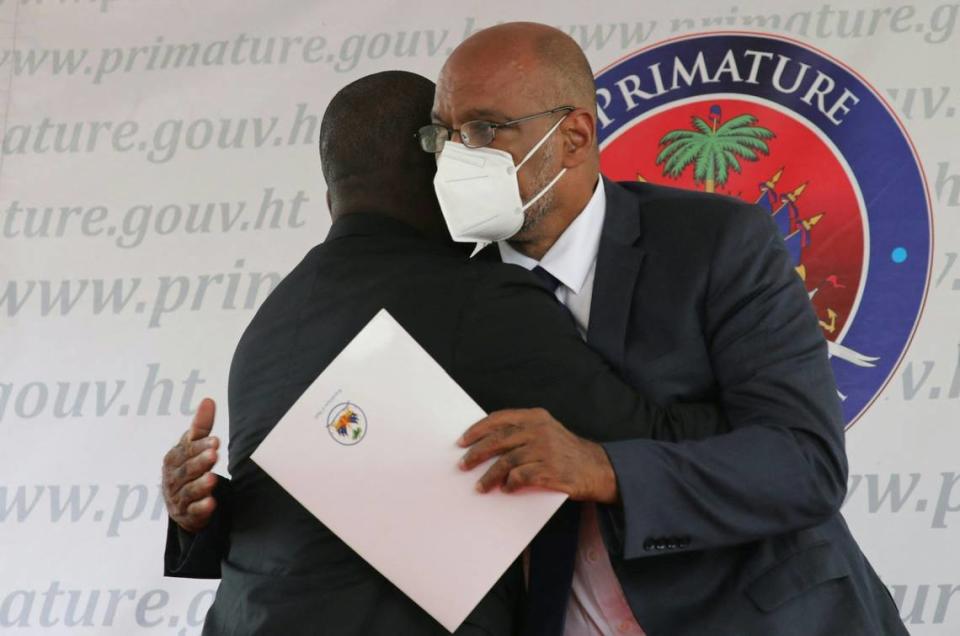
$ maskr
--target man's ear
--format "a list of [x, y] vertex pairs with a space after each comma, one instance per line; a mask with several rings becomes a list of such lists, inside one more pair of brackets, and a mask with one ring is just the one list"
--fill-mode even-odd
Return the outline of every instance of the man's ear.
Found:
[[596, 118], [588, 109], [578, 108], [567, 115], [560, 127], [560, 132], [563, 139], [562, 158], [562, 166], [569, 169], [577, 167], [592, 157], [595, 151], [596, 125]]

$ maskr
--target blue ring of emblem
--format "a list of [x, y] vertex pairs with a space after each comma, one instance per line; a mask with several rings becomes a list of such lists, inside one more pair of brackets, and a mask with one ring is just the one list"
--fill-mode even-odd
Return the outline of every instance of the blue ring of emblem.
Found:
[[[845, 346], [878, 358], [874, 367], [859, 367], [833, 358], [832, 366], [843, 401], [843, 412], [848, 427], [857, 421], [892, 378], [911, 341], [923, 309], [930, 278], [933, 247], [933, 222], [926, 179], [912, 143], [892, 110], [869, 84], [841, 63], [808, 46], [784, 37], [756, 33], [730, 32], [686, 36], [656, 44], [621, 59], [597, 74], [598, 100], [610, 124], [597, 126], [601, 149], [609, 137], [647, 112], [678, 100], [721, 94], [745, 94], [780, 105], [821, 130], [844, 156], [863, 195], [868, 223], [869, 262], [857, 312], [841, 343]], [[615, 83], [632, 74], [650, 79], [652, 64], [668, 70], [678, 57], [688, 69], [702, 52], [708, 68], [716, 68], [728, 50], [741, 60], [747, 50], [782, 55], [830, 76], [836, 83], [838, 93], [846, 87], [859, 98], [839, 127], [821, 110], [803, 101], [803, 91], [787, 94], [758, 79], [756, 83], [735, 80], [728, 74], [711, 83], [695, 82], [660, 93], [650, 91], [653, 82], [647, 82], [646, 91], [654, 96], [630, 107], [627, 100], [613, 98], [620, 90]]]

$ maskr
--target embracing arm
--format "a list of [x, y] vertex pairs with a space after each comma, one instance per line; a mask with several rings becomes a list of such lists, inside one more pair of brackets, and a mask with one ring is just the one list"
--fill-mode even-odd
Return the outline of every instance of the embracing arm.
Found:
[[577, 499], [600, 501], [616, 499], [616, 485], [606, 455], [598, 442], [638, 438], [670, 441], [703, 439], [729, 430], [724, 416], [715, 404], [693, 404], [662, 407], [627, 385], [580, 337], [569, 312], [528, 273], [518, 268], [498, 265], [481, 271], [472, 302], [467, 303], [460, 319], [452, 375], [486, 411], [508, 410], [495, 413], [466, 431], [461, 445], [471, 447], [464, 457], [463, 468], [470, 469], [499, 454], [503, 457], [479, 480], [482, 491], [502, 484], [507, 491], [530, 485], [560, 490]]
[[[767, 212], [744, 205], [717, 239], [706, 306], [707, 341], [723, 407], [733, 431], [704, 440], [674, 443], [646, 440], [615, 441], [603, 444], [617, 476], [623, 509], [614, 516], [620, 518], [625, 559], [661, 553], [662, 549], [695, 550], [743, 543], [819, 524], [837, 512], [845, 495], [847, 471], [841, 411], [824, 339], [805, 289]], [[684, 537], [665, 548], [655, 537]]]

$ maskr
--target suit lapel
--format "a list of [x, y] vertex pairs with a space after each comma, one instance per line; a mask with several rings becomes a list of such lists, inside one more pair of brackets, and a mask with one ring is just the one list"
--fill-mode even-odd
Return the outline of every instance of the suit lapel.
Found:
[[[606, 206], [592, 294], [587, 341], [616, 370], [624, 369], [625, 343], [636, 283], [644, 257], [644, 251], [637, 246], [641, 233], [636, 196], [620, 185], [604, 177], [603, 182], [606, 198]], [[473, 260], [500, 261], [500, 254], [495, 244], [489, 244], [475, 256]]]
[[637, 281], [644, 256], [643, 252], [637, 245], [641, 232], [636, 198], [622, 186], [604, 178], [603, 183], [607, 200], [595, 275], [587, 340], [591, 347], [597, 351], [617, 370], [623, 370], [627, 329]]

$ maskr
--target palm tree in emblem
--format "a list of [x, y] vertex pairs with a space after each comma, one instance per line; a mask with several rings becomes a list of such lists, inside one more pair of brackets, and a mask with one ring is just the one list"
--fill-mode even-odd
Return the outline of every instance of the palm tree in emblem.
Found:
[[756, 162], [761, 154], [769, 154], [769, 148], [765, 140], [776, 136], [768, 129], [755, 125], [757, 117], [747, 114], [739, 115], [721, 124], [721, 107], [715, 104], [709, 110], [710, 123], [698, 116], [692, 116], [693, 130], [673, 130], [664, 135], [658, 143], [662, 148], [656, 159], [657, 166], [663, 164], [663, 175], [677, 179], [689, 165], [694, 164], [694, 180], [703, 184], [706, 192], [714, 192], [716, 186], [727, 183], [730, 169], [741, 173], [740, 159]]

